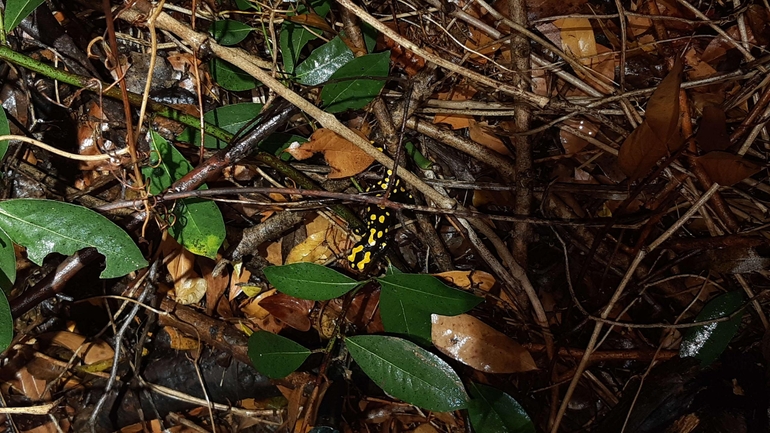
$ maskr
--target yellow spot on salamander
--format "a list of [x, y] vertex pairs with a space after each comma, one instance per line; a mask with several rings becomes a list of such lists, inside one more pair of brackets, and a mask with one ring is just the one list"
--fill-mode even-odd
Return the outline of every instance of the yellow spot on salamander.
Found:
[[380, 237], [381, 239], [384, 234], [384, 232], [382, 231], [378, 231], [377, 234], [378, 240]]
[[380, 223], [383, 224], [385, 223], [386, 219], [384, 215], [380, 215], [378, 220], [379, 220]]
[[377, 220], [377, 216], [375, 214], [371, 214], [370, 217], [371, 220], [373, 221]]
[[370, 246], [374, 246], [376, 244], [375, 235], [377, 231], [375, 228], [371, 228], [370, 230], [370, 234], [368, 239], [368, 243]]
[[363, 271], [366, 266], [371, 260], [371, 252], [367, 251], [361, 261], [359, 261], [356, 265], [356, 267], [360, 270], [358, 271]]

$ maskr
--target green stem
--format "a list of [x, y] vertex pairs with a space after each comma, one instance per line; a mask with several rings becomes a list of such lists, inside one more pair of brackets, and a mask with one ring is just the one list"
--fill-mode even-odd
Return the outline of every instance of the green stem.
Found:
[[[51, 66], [14, 51], [6, 46], [0, 46], [0, 59], [7, 61], [64, 83], [98, 92], [102, 89], [102, 94], [115, 99], [122, 100], [121, 91], [118, 87], [111, 87], [107, 84], [96, 79], [80, 76]], [[199, 117], [189, 115], [154, 101], [148, 101], [148, 106], [155, 114], [197, 129], [201, 127]], [[229, 142], [232, 138], [232, 134], [214, 125], [204, 124], [204, 132], [225, 142]], [[130, 105], [141, 106], [142, 95], [128, 92]]]

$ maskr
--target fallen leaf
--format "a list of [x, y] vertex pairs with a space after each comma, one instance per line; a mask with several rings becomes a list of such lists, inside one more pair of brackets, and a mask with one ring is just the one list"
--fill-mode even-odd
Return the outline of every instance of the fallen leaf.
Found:
[[648, 173], [662, 157], [679, 149], [683, 142], [678, 126], [679, 118], [679, 92], [683, 67], [682, 61], [677, 60], [674, 66], [651, 96], [646, 108], [646, 119], [626, 139], [621, 146], [618, 156], [619, 166], [632, 182]]
[[85, 337], [75, 333], [66, 331], [61, 331], [41, 336], [40, 339], [48, 339], [54, 345], [67, 348], [73, 352], [78, 350], [82, 345], [79, 356], [85, 364], [91, 364], [102, 361], [108, 360], [112, 360], [114, 356], [114, 351], [108, 343], [100, 340], [91, 342], [87, 342]]
[[507, 147], [504, 144], [501, 139], [494, 135], [487, 132], [486, 129], [489, 125], [486, 123], [478, 122], [471, 118], [468, 122], [470, 139], [498, 153], [510, 156], [511, 154]]
[[176, 298], [176, 302], [182, 305], [189, 305], [196, 304], [201, 301], [206, 294], [208, 286], [207, 282], [205, 278], [195, 277], [197, 278], [187, 278], [181, 281], [177, 284], [175, 284], [174, 293]]
[[481, 290], [488, 293], [496, 283], [494, 276], [484, 271], [472, 270], [470, 271], [451, 271], [434, 274], [434, 276], [439, 278], [450, 284], [465, 290], [476, 289]]
[[294, 23], [305, 25], [319, 29], [320, 29], [326, 32], [332, 32], [333, 30], [329, 24], [327, 23], [325, 19], [318, 15], [313, 13], [309, 13], [307, 14], [302, 14], [290, 16], [286, 16], [285, 19]]
[[703, 152], [720, 151], [727, 150], [731, 145], [727, 131], [726, 116], [724, 112], [720, 107], [713, 105], [708, 105], [703, 108], [703, 113], [696, 136], [696, 141], [699, 147]]
[[303, 332], [308, 331], [311, 327], [311, 323], [309, 317], [311, 311], [315, 303], [314, 301], [304, 300], [296, 298], [280, 293], [274, 295], [266, 298], [261, 301], [259, 305], [266, 310], [277, 319], [285, 323], [293, 328]]
[[[447, 100], [460, 101], [470, 100], [478, 91], [474, 88], [464, 82], [454, 87], [448, 92], [439, 93], [437, 99], [447, 101]], [[473, 116], [450, 114], [446, 115], [438, 114], [434, 116], [433, 124], [448, 124], [452, 130], [467, 128]]]
[[330, 130], [322, 128], [315, 131], [308, 142], [301, 144], [295, 143], [285, 150], [298, 160], [306, 159], [317, 153], [323, 153], [325, 160], [331, 168], [330, 179], [338, 179], [353, 176], [362, 172], [375, 160], [357, 146]]
[[[577, 153], [584, 149], [589, 143], [584, 139], [566, 131], [562, 130], [560, 132], [560, 141], [567, 155]], [[567, 119], [564, 124], [573, 128], [588, 136], [595, 137], [600, 128], [597, 124], [584, 119]]]
[[530, 353], [518, 343], [481, 321], [472, 316], [466, 314], [455, 316], [444, 316], [433, 314], [431, 318], [432, 322], [432, 342], [440, 351], [448, 356], [473, 368], [486, 373], [514, 373], [535, 370], [537, 367]]
[[162, 328], [165, 333], [169, 336], [170, 342], [170, 348], [177, 350], [187, 350], [198, 349], [199, 345], [199, 341], [196, 339], [185, 335], [180, 332], [175, 328], [166, 326]]
[[761, 171], [763, 167], [742, 157], [726, 152], [715, 151], [706, 154], [697, 158], [698, 162], [708, 174], [712, 181], [725, 186], [731, 186]]
[[594, 32], [590, 21], [586, 18], [566, 18], [556, 20], [552, 23], [560, 30], [561, 43], [562, 49], [569, 54], [580, 60], [584, 64], [588, 66], [590, 63], [590, 58], [597, 56], [597, 50]]

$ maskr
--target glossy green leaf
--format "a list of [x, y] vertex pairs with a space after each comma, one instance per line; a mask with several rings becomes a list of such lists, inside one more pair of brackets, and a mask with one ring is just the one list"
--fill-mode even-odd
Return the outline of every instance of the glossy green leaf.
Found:
[[[4, 109], [0, 106], [0, 135], [10, 135], [10, 128], [8, 120]], [[0, 161], [2, 160], [7, 152], [8, 148], [8, 140], [2, 140], [0, 143]]]
[[507, 394], [492, 387], [471, 382], [469, 389], [472, 399], [468, 407], [468, 413], [475, 433], [535, 433], [535, 428], [528, 415], [517, 401]]
[[0, 291], [0, 353], [6, 350], [12, 342], [14, 329], [13, 326], [13, 320], [10, 307], [4, 291]]
[[[385, 85], [385, 78], [388, 74], [390, 59], [390, 51], [381, 53], [364, 55], [353, 60], [341, 67], [328, 79], [332, 82], [324, 86], [321, 93], [321, 99], [325, 106], [325, 110], [334, 113], [363, 108], [376, 97]], [[383, 77], [383, 79], [362, 78], [364, 77]]]
[[299, 59], [301, 50], [311, 41], [317, 39], [316, 35], [299, 24], [293, 23], [287, 20], [282, 23], [279, 37], [279, 41], [285, 73], [292, 74]]
[[[192, 253], [212, 258], [216, 258], [217, 251], [224, 241], [225, 235], [225, 228], [222, 214], [214, 202], [207, 200], [192, 198], [177, 201], [174, 207], [172, 224], [169, 228], [169, 233], [182, 245]], [[151, 194], [160, 194], [185, 175], [193, 168], [184, 156], [157, 133], [152, 132], [152, 152], [149, 166], [142, 169], [143, 175], [148, 179]], [[208, 189], [204, 184], [200, 189]]]
[[421, 274], [390, 273], [385, 276], [377, 279], [382, 288], [380, 296], [380, 309], [383, 325], [387, 332], [407, 335], [422, 345], [429, 345], [431, 341], [431, 314], [454, 315], [465, 313], [480, 303], [483, 299], [457, 289], [451, 288], [433, 276]]
[[483, 301], [483, 299], [461, 290], [455, 289], [445, 284], [440, 280], [430, 275], [420, 274], [408, 274], [403, 273], [387, 275], [376, 280], [381, 284], [383, 292], [390, 291], [402, 299], [405, 304], [417, 305], [431, 313], [450, 316], [465, 313]]
[[337, 298], [347, 293], [361, 283], [327, 267], [311, 263], [297, 263], [288, 265], [265, 267], [264, 273], [268, 280], [278, 291], [297, 298], [310, 300], [321, 301]]
[[[204, 114], [204, 120], [208, 123], [219, 127], [233, 134], [237, 133], [245, 124], [257, 117], [262, 109], [263, 104], [253, 103], [241, 103], [223, 106], [209, 111]], [[211, 149], [217, 149], [224, 148], [228, 143], [217, 139], [207, 134], [204, 141], [204, 147]], [[192, 133], [192, 141], [193, 145], [198, 146], [200, 142], [200, 129], [195, 129]]]
[[446, 412], [466, 408], [469, 401], [461, 380], [448, 364], [435, 355], [406, 340], [391, 336], [369, 335], [361, 335], [345, 338], [347, 349], [363, 371], [389, 395], [425, 409], [442, 412]]
[[239, 21], [224, 19], [213, 23], [210, 29], [211, 33], [217, 42], [222, 45], [228, 46], [237, 44], [244, 40], [253, 29], [253, 28]]
[[380, 294], [380, 313], [383, 326], [386, 332], [393, 334], [400, 334], [424, 346], [431, 346], [431, 312], [427, 310], [420, 305], [415, 305], [408, 301], [401, 299], [396, 291], [383, 289]]
[[101, 278], [113, 278], [120, 277], [147, 265], [141, 252], [125, 231], [103, 216], [87, 208], [57, 201], [34, 199], [13, 199], [0, 202], [0, 226], [14, 242], [27, 248], [28, 257], [36, 264], [41, 265], [45, 257], [54, 251], [68, 256], [87, 247], [96, 248], [105, 258], [106, 267], [101, 274]]
[[9, 293], [16, 278], [16, 261], [14, 248], [10, 237], [0, 228], [0, 288], [7, 293]]
[[230, 91], [242, 91], [251, 90], [257, 87], [257, 81], [250, 75], [233, 65], [220, 59], [214, 58], [210, 63], [210, 68], [212, 79], [221, 87]]
[[44, 0], [7, 0], [4, 15], [5, 31], [8, 33], [15, 29], [18, 24], [38, 7], [44, 3]]
[[[728, 321], [712, 323], [705, 325], [690, 328], [684, 337], [680, 346], [680, 357], [693, 357], [701, 361], [701, 365], [705, 366], [716, 360], [726, 348], [738, 330], [742, 319], [742, 314], [738, 314]], [[697, 316], [695, 321], [707, 321], [731, 315], [743, 305], [743, 295], [739, 292], [729, 292], [716, 297], [708, 302]]]
[[311, 353], [308, 349], [297, 343], [287, 338], [265, 331], [257, 331], [251, 335], [248, 341], [248, 354], [251, 361], [255, 368], [261, 373], [272, 379], [277, 379], [285, 377], [300, 367]]
[[309, 55], [307, 59], [296, 67], [295, 74], [296, 81], [302, 84], [312, 86], [318, 85], [326, 81], [339, 69], [354, 58], [353, 52], [348, 47], [339, 36], [333, 39], [329, 42], [316, 49]]

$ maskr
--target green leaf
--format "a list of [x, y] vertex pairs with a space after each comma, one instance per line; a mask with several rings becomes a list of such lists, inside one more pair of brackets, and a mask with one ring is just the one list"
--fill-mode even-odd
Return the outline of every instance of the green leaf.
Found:
[[298, 24], [288, 21], [284, 21], [281, 26], [279, 41], [285, 73], [292, 74], [299, 59], [301, 50], [311, 41], [317, 39], [316, 35], [302, 26]]
[[322, 301], [337, 298], [347, 293], [361, 283], [326, 267], [311, 263], [297, 263], [289, 265], [265, 267], [264, 273], [268, 280], [278, 291], [297, 298], [318, 301]]
[[27, 248], [28, 257], [36, 264], [41, 265], [45, 257], [54, 251], [68, 256], [86, 247], [95, 247], [105, 258], [106, 267], [101, 274], [101, 278], [113, 278], [120, 277], [147, 265], [141, 252], [125, 231], [101, 215], [87, 208], [57, 201], [34, 199], [13, 199], [0, 202], [0, 226], [14, 242]]
[[8, 301], [4, 292], [0, 290], [0, 352], [5, 351], [11, 343], [13, 338], [13, 319]]
[[5, 16], [5, 31], [9, 33], [16, 28], [17, 25], [33, 11], [38, 7], [44, 3], [44, 0], [8, 0], [6, 3], [6, 7], [4, 12]]
[[[297, 9], [297, 14], [303, 14], [312, 12], [322, 17], [326, 17], [329, 12], [331, 8], [331, 2], [327, 0], [312, 0], [305, 2], [298, 2]], [[311, 11], [306, 5], [306, 3], [310, 5]]]
[[452, 288], [431, 275], [419, 274], [409, 274], [402, 273], [387, 275], [376, 280], [381, 284], [383, 292], [390, 291], [403, 300], [405, 304], [416, 305], [432, 313], [451, 316], [465, 313], [483, 301], [483, 299], [464, 291]]
[[407, 142], [404, 146], [407, 153], [421, 169], [426, 170], [430, 169], [433, 163], [429, 160], [415, 147], [413, 143]]
[[235, 45], [244, 40], [253, 29], [253, 28], [239, 21], [225, 19], [213, 23], [210, 29], [210, 32], [218, 43], [226, 46]]
[[388, 394], [411, 404], [433, 411], [446, 412], [466, 408], [470, 399], [464, 389], [461, 380], [448, 364], [435, 355], [406, 340], [391, 336], [361, 335], [347, 338], [345, 340], [348, 351], [364, 372]]
[[[258, 116], [262, 109], [263, 104], [253, 103], [241, 103], [223, 106], [210, 111], [204, 114], [204, 120], [208, 123], [219, 127], [233, 134], [237, 133], [244, 125]], [[206, 134], [204, 142], [204, 147], [211, 149], [219, 149], [224, 147], [229, 144]], [[192, 136], [192, 143], [197, 146], [200, 144], [200, 129], [194, 129]]]
[[287, 338], [265, 331], [257, 331], [251, 335], [248, 341], [248, 354], [251, 361], [255, 368], [261, 373], [273, 379], [277, 379], [285, 377], [300, 367], [307, 357], [311, 354], [310, 350], [295, 342]]
[[14, 248], [10, 237], [0, 228], [0, 288], [7, 293], [10, 293], [10, 291], [16, 278], [16, 261]]
[[247, 0], [235, 0], [235, 4], [240, 11], [257, 10], [258, 10], [258, 7], [253, 3]]
[[[8, 120], [4, 109], [0, 106], [0, 135], [10, 135], [10, 128]], [[0, 161], [2, 160], [7, 152], [8, 148], [8, 140], [2, 140], [0, 143]]]
[[463, 291], [451, 288], [433, 276], [421, 274], [389, 274], [376, 280], [382, 285], [380, 297], [380, 310], [384, 328], [387, 332], [406, 335], [423, 345], [429, 345], [431, 341], [431, 314], [454, 315], [465, 313], [480, 303], [483, 299]]
[[251, 90], [257, 87], [257, 81], [250, 75], [233, 65], [220, 59], [215, 58], [210, 62], [210, 67], [212, 78], [220, 87], [233, 92]]
[[535, 433], [535, 428], [528, 415], [517, 401], [507, 394], [501, 391], [491, 387], [472, 382], [468, 388], [473, 399], [468, 407], [468, 413], [473, 427], [476, 433]]
[[288, 152], [284, 152], [284, 150], [294, 143], [302, 144], [308, 141], [308, 139], [299, 135], [284, 133], [274, 133], [258, 144], [259, 149], [266, 152], [273, 154], [285, 161], [289, 161], [292, 157]]
[[370, 79], [361, 77], [387, 77], [389, 69], [390, 57], [390, 51], [381, 53], [364, 55], [353, 60], [341, 67], [328, 80], [341, 80], [328, 84], [322, 89], [321, 98], [327, 111], [334, 113], [363, 108], [376, 97], [385, 85], [385, 80]]
[[314, 50], [305, 61], [298, 65], [295, 71], [295, 78], [298, 83], [311, 86], [318, 85], [326, 81], [341, 67], [351, 61], [354, 57], [353, 53], [338, 35], [329, 42]]
[[372, 53], [376, 46], [376, 42], [378, 34], [377, 30], [369, 24], [365, 22], [361, 22], [361, 29], [364, 39], [366, 48], [368, 53]]
[[[225, 228], [222, 214], [214, 202], [207, 200], [192, 198], [177, 201], [174, 208], [174, 217], [169, 232], [177, 241], [192, 253], [212, 258], [216, 258], [217, 251], [224, 241], [225, 235]], [[157, 133], [152, 132], [152, 144], [151, 165], [142, 169], [142, 173], [148, 180], [151, 194], [160, 194], [172, 185], [176, 181], [191, 171], [192, 167], [182, 154]], [[198, 189], [208, 189], [204, 184]]]
[[[690, 328], [683, 339], [680, 348], [680, 357], [693, 357], [701, 361], [702, 366], [708, 365], [717, 359], [726, 348], [741, 324], [742, 314], [738, 314], [728, 321], [712, 323], [705, 325]], [[707, 321], [730, 315], [743, 305], [743, 295], [739, 292], [729, 292], [716, 297], [708, 302], [697, 316], [695, 321]]]

